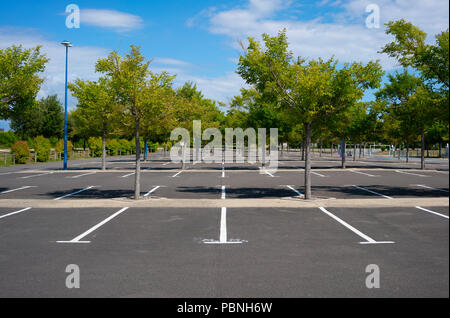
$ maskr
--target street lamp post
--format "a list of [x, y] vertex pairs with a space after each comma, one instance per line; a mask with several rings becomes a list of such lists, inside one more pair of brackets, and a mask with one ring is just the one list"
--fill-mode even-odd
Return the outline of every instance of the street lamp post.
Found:
[[64, 170], [67, 170], [67, 160], [68, 156], [67, 151], [67, 131], [68, 111], [67, 107], [68, 93], [68, 48], [73, 46], [68, 41], [64, 41], [60, 43], [65, 46], [66, 50], [66, 55], [65, 76], [65, 110], [64, 131]]

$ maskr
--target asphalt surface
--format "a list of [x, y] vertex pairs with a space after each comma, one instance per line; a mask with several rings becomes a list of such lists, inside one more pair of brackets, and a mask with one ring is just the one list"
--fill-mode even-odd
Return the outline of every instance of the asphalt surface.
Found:
[[[448, 204], [437, 206], [373, 208], [356, 203], [358, 199], [395, 200], [404, 198], [438, 200], [448, 198], [448, 160], [430, 160], [425, 171], [418, 170], [418, 164], [368, 158], [355, 162], [348, 160], [348, 169], [341, 171], [338, 158], [314, 158], [312, 179], [314, 196], [327, 200], [344, 199], [355, 203], [354, 207], [300, 208], [266, 208], [259, 206], [244, 208], [164, 208], [151, 206], [152, 200], [174, 199], [207, 200], [292, 198], [303, 193], [303, 166], [298, 153], [284, 153], [277, 172], [272, 174], [261, 172], [258, 164], [188, 164], [185, 171], [160, 154], [152, 155], [150, 162], [144, 163], [141, 184], [142, 195], [148, 195], [149, 207], [112, 208], [76, 207], [77, 200], [121, 199], [132, 197], [134, 180], [132, 157], [108, 158], [108, 172], [100, 172], [100, 159], [78, 160], [69, 163], [70, 172], [61, 171], [61, 162], [0, 168], [0, 297], [449, 297], [449, 209]], [[15, 208], [1, 206], [2, 201], [12, 200], [19, 203], [30, 199], [55, 201], [55, 208], [30, 207], [25, 211], [20, 204]], [[80, 267], [80, 289], [66, 288], [66, 268], [71, 263]], [[366, 288], [366, 266], [376, 264], [380, 270], [380, 288]], [[56, 202], [74, 202], [74, 208], [58, 208]]]

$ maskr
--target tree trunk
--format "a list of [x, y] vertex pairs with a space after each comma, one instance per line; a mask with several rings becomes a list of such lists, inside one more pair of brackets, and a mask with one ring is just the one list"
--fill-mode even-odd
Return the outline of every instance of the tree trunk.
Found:
[[305, 200], [307, 200], [311, 199], [311, 156], [310, 152], [311, 138], [311, 124], [306, 122], [305, 127], [305, 136], [306, 145], [305, 171], [305, 181], [304, 179], [305, 187]]
[[357, 147], [355, 142], [354, 144], [354, 150], [353, 157], [353, 161], [356, 161], [356, 155]]
[[442, 158], [442, 142], [440, 142], [439, 145], [439, 158]]
[[401, 158], [401, 146], [399, 143], [398, 148], [398, 152], [399, 150], [398, 156], [398, 160], [402, 159]]
[[345, 169], [346, 167], [346, 144], [344, 138], [342, 138], [341, 148], [342, 162], [342, 169]]
[[425, 137], [423, 132], [422, 131], [421, 138], [421, 170], [424, 170], [425, 168]]
[[106, 138], [104, 134], [102, 137], [102, 169], [103, 171], [106, 170]]
[[140, 124], [139, 120], [136, 116], [135, 123], [135, 135], [136, 155], [136, 160], [135, 181], [135, 193], [134, 197], [136, 201], [140, 199], [140, 176], [141, 160], [140, 136], [139, 134]]
[[409, 163], [409, 144], [407, 141], [406, 146], [406, 163]]
[[323, 149], [322, 141], [320, 141], [320, 157], [322, 157], [322, 153]]
[[361, 159], [362, 151], [362, 144], [359, 144], [359, 159]]
[[307, 138], [304, 138], [302, 144], [302, 159], [300, 160], [305, 161], [305, 139]]

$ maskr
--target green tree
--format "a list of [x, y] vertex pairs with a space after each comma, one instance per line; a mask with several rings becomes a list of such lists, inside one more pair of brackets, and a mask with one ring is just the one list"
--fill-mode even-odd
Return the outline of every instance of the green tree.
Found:
[[[44, 70], [48, 59], [40, 52], [41, 46], [30, 49], [25, 49], [21, 46], [14, 46], [4, 49], [0, 49], [0, 119], [11, 120], [15, 123], [17, 127], [22, 127], [30, 116], [25, 116], [28, 112], [36, 103], [35, 99], [44, 80], [39, 76]], [[22, 133], [22, 138], [25, 139], [24, 130], [17, 130]]]
[[72, 91], [72, 95], [77, 98], [78, 102], [76, 114], [76, 119], [83, 127], [82, 129], [87, 130], [87, 134], [91, 136], [98, 136], [102, 138], [102, 170], [106, 170], [106, 138], [113, 133], [118, 124], [117, 120], [118, 116], [118, 105], [114, 98], [113, 92], [111, 88], [111, 83], [105, 78], [100, 78], [97, 82], [89, 81], [84, 81], [79, 79], [69, 85], [69, 89]]
[[401, 137], [406, 144], [406, 161], [409, 162], [409, 150], [410, 146], [417, 138], [420, 132], [417, 125], [422, 117], [416, 113], [417, 110], [415, 106], [411, 101], [411, 98], [418, 88], [423, 84], [419, 77], [413, 75], [406, 70], [397, 73], [388, 75], [388, 83], [374, 95], [379, 99], [385, 100], [387, 102], [383, 110], [384, 115], [391, 118], [387, 121], [393, 134], [396, 134]]
[[301, 58], [294, 60], [292, 54], [288, 49], [288, 44], [285, 31], [281, 31], [275, 38], [263, 33], [265, 49], [253, 38], [249, 38], [249, 46], [245, 55], [240, 58], [238, 72], [248, 84], [253, 85], [260, 93], [277, 97], [283, 108], [290, 108], [298, 123], [303, 124], [305, 133], [305, 199], [311, 199], [311, 160], [310, 156], [311, 136], [311, 130], [314, 125], [338, 112], [342, 111], [354, 103], [357, 98], [365, 88], [376, 86], [382, 74], [381, 68], [378, 63], [370, 63], [366, 66], [359, 64], [346, 65], [339, 71], [336, 66], [337, 62], [333, 59], [325, 61], [321, 59], [307, 61]]
[[134, 197], [137, 201], [140, 197], [141, 156], [141, 140], [140, 136], [143, 123], [151, 111], [148, 106], [152, 105], [148, 101], [149, 90], [153, 89], [149, 83], [149, 78], [152, 74], [149, 69], [150, 62], [145, 60], [140, 50], [140, 48], [132, 45], [129, 53], [122, 57], [116, 52], [111, 52], [107, 58], [98, 60], [96, 67], [97, 71], [105, 75], [110, 81], [112, 89], [114, 93], [114, 100], [120, 105], [123, 118], [122, 124], [132, 128], [135, 137], [136, 153], [136, 171], [135, 176]]

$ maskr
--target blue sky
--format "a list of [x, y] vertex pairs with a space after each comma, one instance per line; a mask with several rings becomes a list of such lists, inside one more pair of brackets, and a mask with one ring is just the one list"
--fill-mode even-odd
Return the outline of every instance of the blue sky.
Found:
[[[436, 33], [448, 28], [448, 2], [444, 0], [346, 0], [328, 0], [310, 1], [276, 0], [214, 1], [210, 0], [122, 1], [115, 0], [103, 1], [44, 1], [2, 1], [0, 13], [0, 49], [15, 44], [22, 44], [27, 47], [43, 44], [43, 50], [51, 60], [44, 75], [45, 82], [39, 95], [56, 94], [62, 99], [64, 87], [64, 48], [58, 43], [66, 38], [75, 46], [71, 49], [69, 79], [73, 80], [77, 78], [96, 79], [94, 64], [97, 59], [106, 55], [112, 50], [127, 51], [130, 44], [140, 45], [146, 58], [153, 60], [151, 67], [156, 71], [166, 70], [177, 75], [177, 86], [188, 80], [196, 82], [206, 96], [226, 103], [237, 93], [244, 83], [235, 73], [237, 60], [240, 53], [239, 41], [245, 41], [248, 36], [258, 37], [264, 32], [274, 34], [282, 28], [287, 28], [291, 48], [295, 54], [310, 58], [335, 56], [342, 62], [380, 59], [386, 70], [392, 71], [398, 68], [394, 61], [376, 52], [390, 39], [384, 33], [383, 23], [393, 19], [406, 18], [430, 34], [430, 41]], [[81, 8], [81, 28], [72, 30], [66, 27], [66, 6], [72, 3]], [[381, 29], [368, 29], [365, 23], [367, 15], [365, 8], [373, 2], [380, 7]], [[76, 99], [69, 98], [69, 108], [76, 106]], [[7, 123], [0, 121], [0, 128], [7, 128]]]

